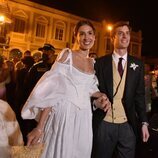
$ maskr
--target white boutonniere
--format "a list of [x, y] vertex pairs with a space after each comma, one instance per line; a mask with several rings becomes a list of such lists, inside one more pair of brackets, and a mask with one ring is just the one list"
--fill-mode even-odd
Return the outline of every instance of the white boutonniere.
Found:
[[135, 71], [138, 66], [139, 68], [139, 65], [134, 64], [136, 63], [131, 63], [130, 68], [131, 68]]

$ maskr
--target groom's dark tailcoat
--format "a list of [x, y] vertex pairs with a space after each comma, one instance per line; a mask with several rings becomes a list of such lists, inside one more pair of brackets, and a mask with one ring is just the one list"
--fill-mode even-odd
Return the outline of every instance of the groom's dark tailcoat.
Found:
[[[129, 123], [132, 127], [137, 137], [138, 124], [138, 120], [140, 122], [147, 122], [147, 119], [145, 109], [145, 100], [144, 95], [145, 97], [144, 77], [144, 66], [141, 60], [138, 59], [132, 56], [128, 55], [127, 58], [127, 72], [126, 76], [124, 94], [122, 100], [126, 115]], [[95, 67], [96, 75], [98, 78], [100, 91], [106, 94], [109, 99], [112, 104], [113, 102], [113, 93], [114, 95], [113, 88], [113, 79], [112, 58], [112, 54], [109, 54], [96, 60]], [[93, 128], [94, 136], [100, 122], [102, 121], [106, 114], [102, 110], [98, 109], [93, 113]], [[138, 66], [134, 69], [135, 68], [130, 66], [134, 64]]]

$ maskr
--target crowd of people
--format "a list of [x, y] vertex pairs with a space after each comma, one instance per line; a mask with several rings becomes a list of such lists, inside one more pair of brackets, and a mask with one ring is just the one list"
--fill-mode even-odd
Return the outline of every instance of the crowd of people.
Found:
[[[45, 147], [43, 152], [41, 158], [114, 158], [135, 158], [137, 153], [137, 144], [147, 144], [149, 137], [149, 122], [151, 123], [147, 114], [150, 110], [148, 102], [153, 101], [147, 98], [149, 87], [148, 81], [150, 80], [148, 73], [144, 73], [144, 65], [141, 60], [129, 55], [128, 48], [130, 41], [130, 36], [131, 28], [128, 21], [120, 21], [115, 24], [111, 33], [111, 41], [113, 45], [113, 51], [109, 54], [99, 58], [95, 53], [90, 51], [95, 42], [95, 29], [92, 23], [87, 20], [81, 20], [75, 25], [74, 32], [75, 43], [72, 49], [68, 48], [64, 48], [56, 58], [55, 47], [47, 43], [38, 50], [42, 52], [36, 56], [32, 56], [30, 51], [26, 50], [22, 59], [16, 63], [6, 60], [0, 55], [0, 107], [3, 103], [2, 109], [8, 108], [7, 114], [2, 113], [2, 117], [3, 121], [0, 120], [0, 156], [4, 147], [1, 141], [1, 135], [5, 135], [4, 126], [4, 115], [8, 118], [9, 114], [12, 114], [10, 121], [14, 120], [16, 122], [12, 128], [17, 129], [18, 134], [12, 138], [16, 139], [15, 143], [10, 143], [9, 139], [13, 139], [7, 134], [6, 139], [7, 143], [6, 147], [14, 145], [23, 145], [32, 146], [40, 143], [44, 143]], [[153, 91], [158, 93], [158, 86], [155, 86]], [[6, 133], [11, 133], [10, 128], [9, 126]], [[154, 83], [158, 84], [157, 76]], [[9, 158], [8, 154], [2, 158]], [[153, 107], [158, 106], [156, 101]], [[158, 113], [154, 110], [154, 114]], [[155, 126], [153, 129], [157, 129]]]
[[[21, 111], [24, 104], [31, 91], [37, 82], [43, 74], [51, 68], [51, 66], [55, 60], [56, 54], [55, 56], [55, 51], [54, 47], [50, 44], [44, 44], [43, 48], [39, 48], [40, 52], [37, 54], [31, 55], [31, 52], [29, 50], [25, 51], [23, 56], [20, 60], [15, 63], [11, 60], [6, 60], [1, 54], [0, 59], [0, 109], [1, 107], [0, 114], [1, 119], [0, 122], [0, 157], [3, 156], [3, 158], [9, 158], [9, 147], [4, 150], [7, 145], [13, 146], [11, 145], [25, 145], [27, 141], [27, 135], [36, 125], [36, 120], [23, 120], [21, 116]], [[21, 139], [21, 142], [18, 142], [18, 139]], [[21, 138], [18, 138], [18, 134], [19, 136]], [[5, 143], [3, 140], [5, 138]], [[15, 139], [13, 142], [13, 138]]]

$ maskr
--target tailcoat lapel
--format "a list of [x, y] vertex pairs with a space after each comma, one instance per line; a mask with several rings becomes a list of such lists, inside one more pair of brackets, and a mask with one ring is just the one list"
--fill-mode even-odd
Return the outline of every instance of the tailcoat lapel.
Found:
[[108, 92], [106, 93], [110, 95], [108, 96], [112, 102], [113, 100], [113, 76], [112, 61], [112, 55], [108, 55], [110, 56], [106, 59], [108, 60], [104, 62], [106, 62], [105, 69], [104, 73], [105, 79], [107, 90]]
[[130, 69], [131, 64], [133, 61], [133, 60], [129, 54], [127, 57], [127, 72], [126, 76], [125, 91], [124, 90], [125, 97], [124, 95], [125, 98], [129, 96], [132, 88], [132, 86], [136, 86], [132, 84], [134, 83], [133, 82], [135, 79], [135, 72], [131, 67]]

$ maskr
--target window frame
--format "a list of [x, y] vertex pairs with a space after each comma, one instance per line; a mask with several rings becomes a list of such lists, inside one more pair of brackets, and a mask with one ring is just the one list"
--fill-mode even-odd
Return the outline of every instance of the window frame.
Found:
[[54, 32], [53, 39], [60, 41], [64, 41], [65, 40], [65, 36], [66, 28], [65, 23], [61, 21], [59, 21], [55, 22], [55, 26], [54, 24], [55, 28], [54, 26], [55, 30], [54, 28], [55, 31]]

